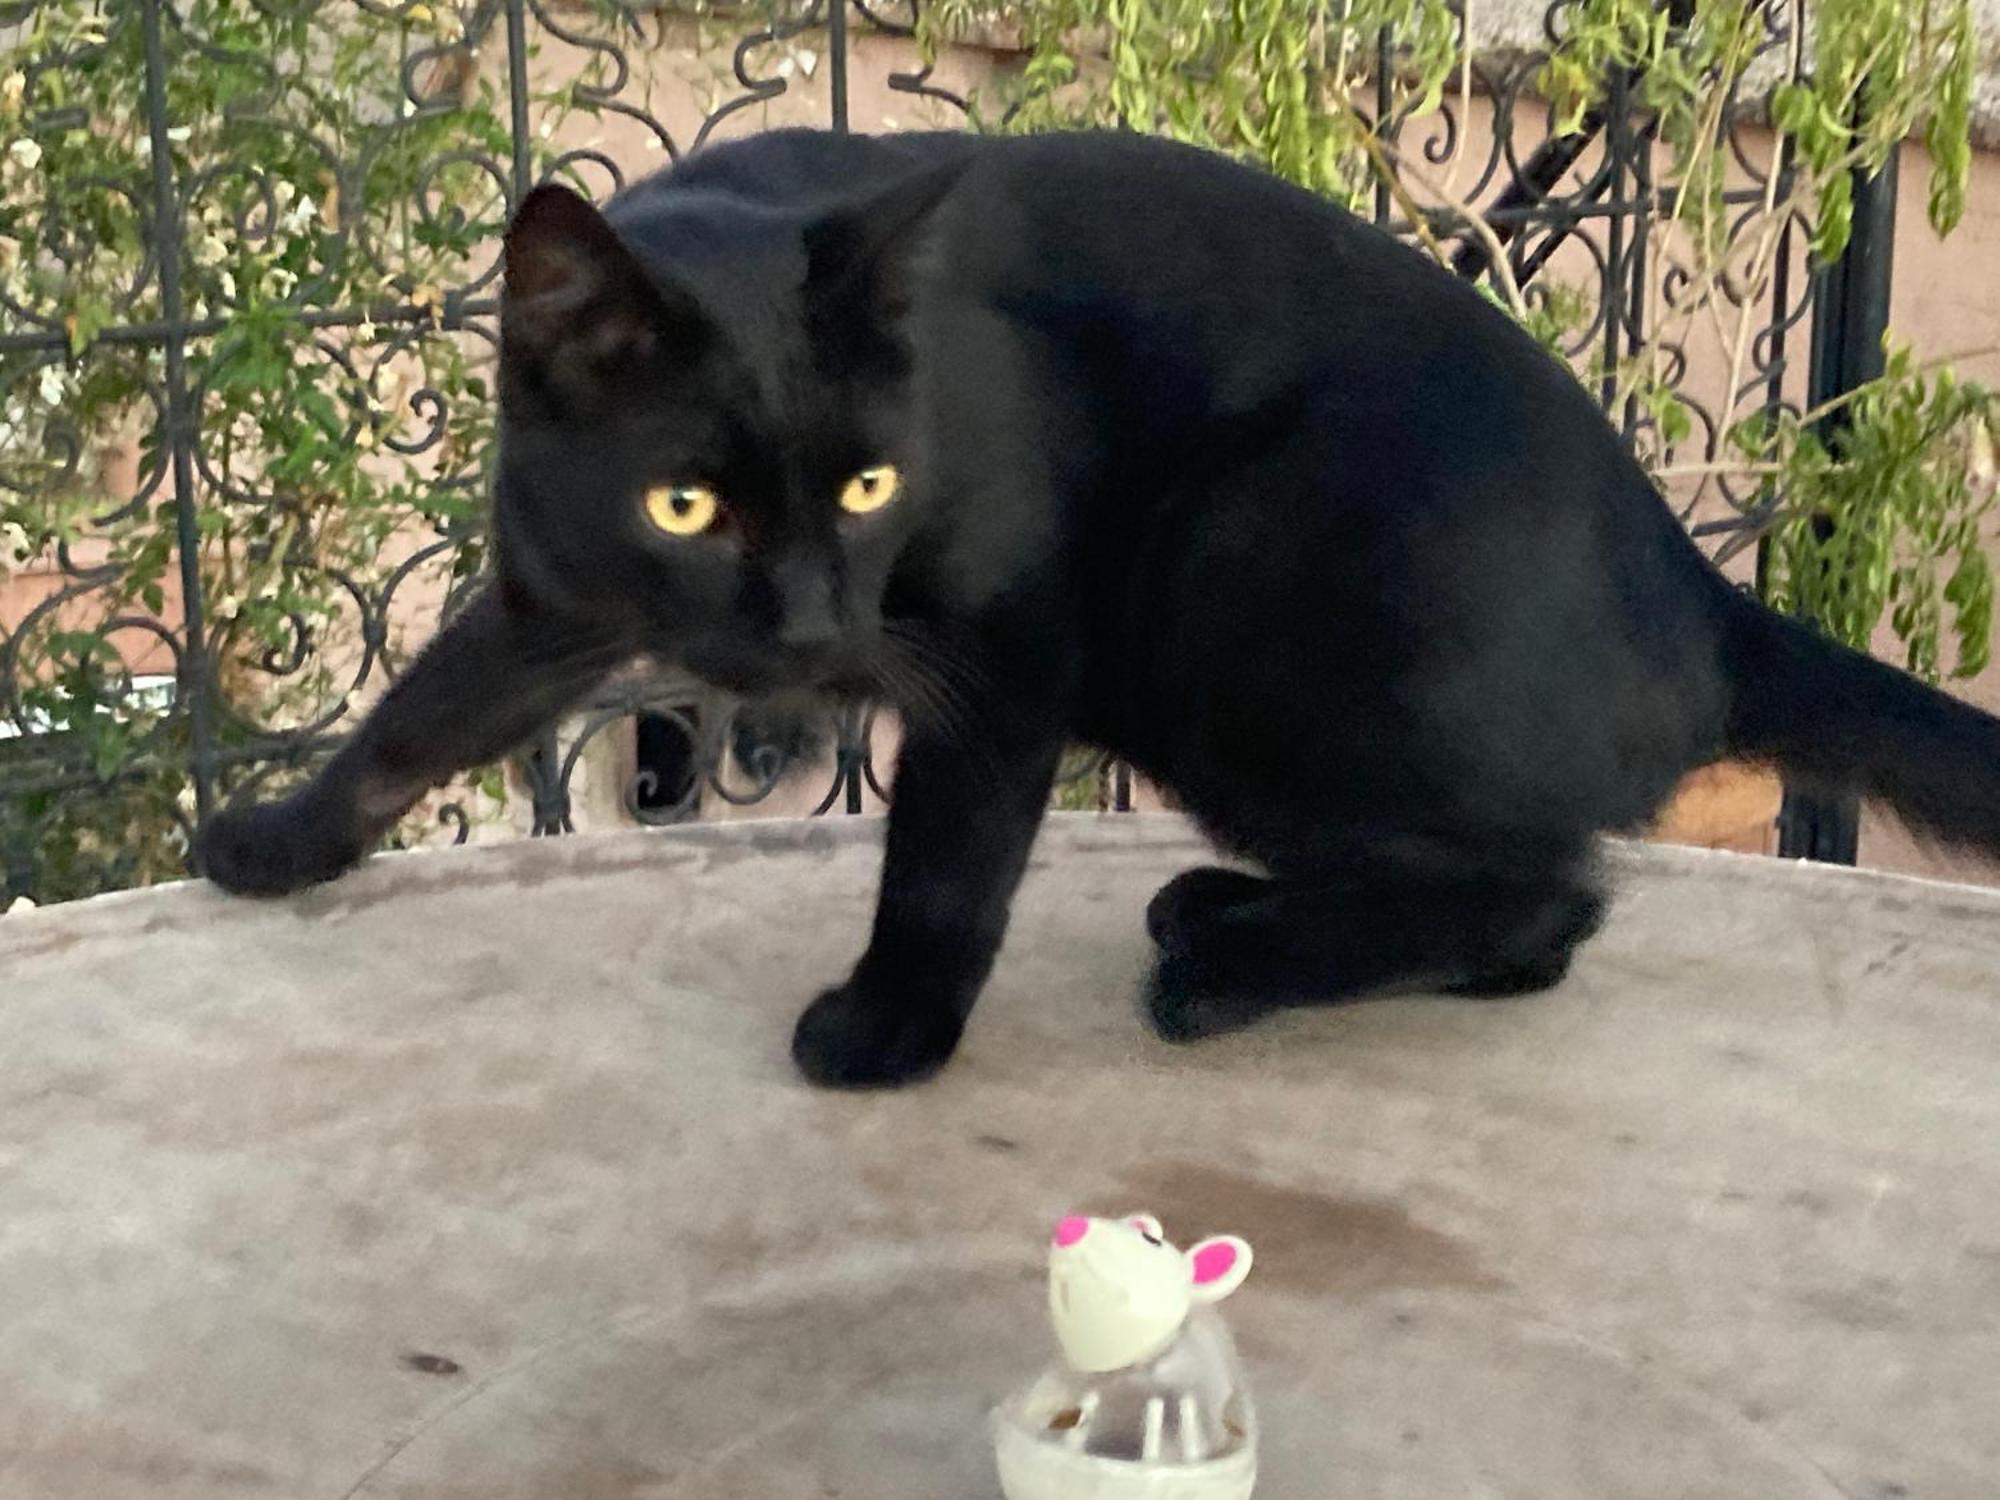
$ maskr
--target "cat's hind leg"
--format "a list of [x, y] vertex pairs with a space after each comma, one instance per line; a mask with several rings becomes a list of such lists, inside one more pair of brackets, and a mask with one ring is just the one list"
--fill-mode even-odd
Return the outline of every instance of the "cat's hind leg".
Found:
[[1169, 1039], [1190, 1040], [1241, 1028], [1282, 1007], [1347, 1000], [1385, 991], [1432, 990], [1465, 995], [1513, 995], [1548, 988], [1565, 977], [1574, 951], [1600, 924], [1605, 900], [1581, 854], [1429, 847], [1376, 853], [1269, 878], [1216, 868], [1187, 871], [1162, 889], [1148, 909], [1148, 925], [1161, 951], [1144, 1000], [1156, 1028]]
[[1181, 872], [1160, 889], [1149, 902], [1145, 918], [1148, 932], [1156, 944], [1166, 945], [1188, 926], [1223, 909], [1268, 892], [1271, 881], [1245, 871], [1216, 866], [1201, 866]]

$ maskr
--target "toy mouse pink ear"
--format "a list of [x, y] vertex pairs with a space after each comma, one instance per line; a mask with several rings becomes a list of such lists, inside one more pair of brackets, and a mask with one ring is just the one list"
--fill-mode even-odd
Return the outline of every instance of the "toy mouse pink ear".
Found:
[[1163, 1227], [1157, 1218], [1147, 1213], [1135, 1213], [1127, 1216], [1125, 1222], [1142, 1233], [1156, 1239], [1163, 1238]]
[[1214, 1302], [1226, 1297], [1240, 1286], [1252, 1266], [1252, 1252], [1249, 1244], [1237, 1236], [1217, 1236], [1200, 1241], [1185, 1253], [1190, 1271], [1194, 1301]]
[[1055, 1249], [1066, 1249], [1081, 1241], [1090, 1230], [1091, 1220], [1081, 1215], [1069, 1215], [1060, 1220], [1053, 1233], [1052, 1242]]

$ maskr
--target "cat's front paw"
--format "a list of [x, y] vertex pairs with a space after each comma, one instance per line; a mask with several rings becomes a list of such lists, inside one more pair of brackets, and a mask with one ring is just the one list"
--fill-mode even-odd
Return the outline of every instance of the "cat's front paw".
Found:
[[282, 895], [336, 878], [360, 860], [367, 851], [359, 839], [314, 816], [309, 804], [297, 797], [275, 802], [234, 807], [216, 814], [202, 830], [196, 848], [198, 868], [204, 876], [231, 894], [266, 897]]
[[920, 1081], [935, 1074], [952, 1057], [964, 1025], [955, 1011], [939, 1005], [918, 1007], [878, 998], [850, 983], [824, 992], [804, 1011], [795, 1029], [791, 1054], [803, 1074], [813, 1083], [827, 1087], [855, 1089], [895, 1087]]
[[1187, 947], [1171, 943], [1163, 947], [1141, 994], [1141, 1005], [1154, 1030], [1164, 1041], [1188, 1043], [1242, 1031], [1283, 1006], [1278, 998], [1235, 987], [1196, 958]]

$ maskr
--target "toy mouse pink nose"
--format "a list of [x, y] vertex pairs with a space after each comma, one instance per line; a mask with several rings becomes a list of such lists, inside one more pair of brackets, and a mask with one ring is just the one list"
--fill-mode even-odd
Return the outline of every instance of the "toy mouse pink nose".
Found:
[[1057, 1225], [1054, 1236], [1054, 1245], [1059, 1248], [1066, 1248], [1075, 1244], [1085, 1236], [1089, 1226], [1088, 1218], [1073, 1215], [1064, 1218]]

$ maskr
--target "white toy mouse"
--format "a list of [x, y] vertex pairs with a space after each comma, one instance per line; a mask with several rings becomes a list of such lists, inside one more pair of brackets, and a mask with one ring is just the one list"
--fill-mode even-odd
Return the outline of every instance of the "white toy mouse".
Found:
[[1114, 1219], [1070, 1216], [1057, 1225], [1049, 1253], [1049, 1307], [1062, 1359], [996, 1413], [995, 1436], [1003, 1493], [1014, 1500], [1248, 1500], [1256, 1479], [1256, 1425], [1232, 1343], [1212, 1306], [1240, 1287], [1252, 1264], [1251, 1246], [1233, 1235], [1204, 1239], [1184, 1252], [1165, 1240], [1159, 1221], [1146, 1213]]
[[1058, 1340], [1069, 1363], [1079, 1371], [1097, 1373], [1139, 1364], [1160, 1353], [1176, 1337], [1194, 1305], [1218, 1302], [1240, 1286], [1252, 1266], [1251, 1246], [1235, 1235], [1207, 1238], [1183, 1253], [1165, 1241], [1159, 1221], [1146, 1213], [1119, 1220], [1067, 1216], [1057, 1225], [1050, 1254], [1050, 1307]]

